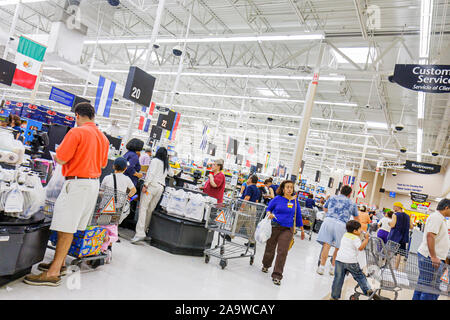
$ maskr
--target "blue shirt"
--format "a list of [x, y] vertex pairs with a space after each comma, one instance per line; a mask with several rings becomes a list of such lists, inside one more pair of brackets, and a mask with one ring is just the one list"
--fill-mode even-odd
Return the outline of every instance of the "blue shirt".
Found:
[[275, 197], [276, 196], [276, 192], [279, 186], [280, 185], [278, 185], [273, 184], [269, 187], [273, 189], [274, 193]]
[[293, 200], [289, 200], [282, 196], [278, 195], [273, 199], [270, 202], [266, 210], [276, 216], [273, 221], [284, 227], [292, 227], [294, 219], [295, 211], [295, 201], [297, 205], [296, 226], [299, 227], [303, 226], [300, 203], [298, 203], [298, 199]]
[[247, 201], [254, 202], [259, 201], [261, 197], [261, 193], [257, 187], [256, 185], [250, 185], [248, 186], [247, 186], [244, 192], [243, 197], [250, 196], [250, 199]]
[[241, 185], [244, 186], [244, 190], [242, 194], [241, 199], [244, 199], [244, 197], [247, 187], [247, 182], [245, 182]]
[[126, 171], [123, 173], [127, 176], [130, 177], [130, 178], [135, 186], [137, 186], [137, 181], [138, 183], [139, 178], [133, 175], [137, 172], [140, 172], [141, 168], [141, 166], [139, 162], [139, 159], [138, 154], [132, 151], [128, 151], [123, 157], [128, 161], [128, 165]]
[[312, 208], [310, 209], [314, 208], [315, 204], [315, 203], [314, 199], [307, 198], [305, 201], [305, 207], [308, 208]]
[[391, 230], [388, 236], [387, 240], [389, 240], [402, 244], [407, 244], [409, 241], [409, 236], [410, 218], [406, 213], [402, 212], [395, 212], [395, 214], [397, 218], [396, 225]]
[[326, 213], [326, 217], [331, 217], [346, 223], [351, 219], [351, 216], [358, 217], [358, 212], [356, 204], [350, 200], [350, 199], [343, 195], [339, 195], [331, 197], [325, 204], [324, 207], [328, 209], [328, 212]]

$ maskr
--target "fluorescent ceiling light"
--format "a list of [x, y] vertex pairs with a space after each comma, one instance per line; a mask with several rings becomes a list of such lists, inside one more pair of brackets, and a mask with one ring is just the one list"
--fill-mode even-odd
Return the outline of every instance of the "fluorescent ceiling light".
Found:
[[[300, 41], [321, 40], [325, 38], [324, 33], [303, 33], [305, 34], [289, 35], [274, 35], [252, 36], [235, 36], [231, 37], [227, 36], [221, 37], [213, 37], [191, 38], [184, 39], [182, 38], [167, 39], [161, 38], [156, 40], [155, 43], [161, 44], [180, 43], [192, 43], [233, 42], [245, 42], [268, 41]], [[89, 40], [85, 40], [83, 44], [94, 44], [98, 42], [100, 44], [143, 44], [150, 43], [150, 39], [109, 39]]]
[[433, 13], [433, 0], [421, 0], [421, 9], [420, 32], [420, 47], [419, 58], [428, 58], [429, 55], [431, 36], [432, 19]]
[[366, 123], [369, 128], [382, 129], [388, 129], [388, 125], [385, 123], [377, 122], [367, 121]]
[[423, 129], [419, 128], [417, 128], [417, 161], [420, 162], [422, 161], [422, 145]]
[[[355, 48], [351, 47], [346, 48], [337, 48], [345, 55], [356, 63], [359, 64], [365, 64], [367, 60], [371, 64], [377, 57], [375, 48], [363, 47], [357, 47]], [[336, 58], [338, 63], [344, 64], [349, 63], [338, 51], [332, 50]], [[369, 50], [371, 54], [368, 58]]]
[[[1, 0], [0, 2], [0, 6], [13, 5], [17, 4], [21, 1], [17, 0]], [[25, 4], [28, 3], [45, 2], [49, 0], [22, 0], [21, 2]]]

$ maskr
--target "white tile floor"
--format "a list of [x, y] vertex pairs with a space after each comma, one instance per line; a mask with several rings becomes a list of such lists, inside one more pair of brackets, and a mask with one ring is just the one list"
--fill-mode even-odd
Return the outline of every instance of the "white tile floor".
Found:
[[[212, 257], [208, 265], [204, 262], [204, 258], [176, 255], [171, 254], [146, 244], [134, 245], [125, 239], [114, 245], [113, 263], [102, 266], [95, 270], [90, 270], [88, 266], [83, 266], [79, 279], [80, 289], [69, 289], [70, 285], [77, 285], [77, 276], [63, 277], [62, 285], [58, 287], [36, 287], [27, 285], [18, 280], [0, 288], [0, 300], [17, 299], [160, 299], [166, 300], [189, 299], [212, 299], [247, 300], [258, 299], [277, 300], [292, 299], [296, 300], [311, 299], [328, 299], [333, 277], [327, 274], [320, 276], [315, 272], [320, 246], [315, 240], [317, 235], [313, 233], [313, 239], [301, 241], [297, 236], [296, 242], [288, 257], [281, 286], [276, 286], [272, 283], [270, 275], [260, 272], [264, 246], [258, 246], [254, 266], [249, 265], [249, 258], [235, 259], [229, 261], [228, 265], [223, 271], [220, 267], [218, 259]], [[348, 278], [343, 291], [343, 298], [347, 299], [353, 290], [354, 282]], [[45, 261], [50, 261], [53, 255], [53, 250], [47, 250]], [[405, 292], [400, 298], [410, 300], [412, 295]], [[32, 273], [39, 273], [35, 266]]]

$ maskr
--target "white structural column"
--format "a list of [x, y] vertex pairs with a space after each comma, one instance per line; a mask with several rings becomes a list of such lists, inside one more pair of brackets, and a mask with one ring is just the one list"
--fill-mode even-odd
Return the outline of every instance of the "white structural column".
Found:
[[[161, 19], [162, 14], [164, 10], [165, 0], [160, 0], [158, 4], [155, 21], [153, 27], [150, 42], [148, 46], [146, 59], [144, 67], [144, 71], [146, 71], [150, 60], [150, 56], [153, 50], [153, 47], [156, 41], [159, 30]], [[133, 103], [131, 116], [129, 124], [125, 138], [123, 142], [127, 143], [131, 136], [137, 112], [137, 104]]]
[[6, 60], [9, 48], [9, 45], [11, 41], [11, 39], [14, 35], [15, 30], [19, 15], [21, 7], [21, 1], [19, 1], [16, 5], [12, 23], [10, 29], [9, 35], [5, 45], [3, 56], [3, 59]]
[[371, 193], [369, 201], [369, 206], [372, 206], [373, 204], [373, 200], [376, 187], [379, 173], [380, 169], [378, 165], [377, 165], [375, 174], [374, 179], [373, 185], [371, 191]]
[[318, 85], [320, 70], [321, 65], [324, 53], [325, 43], [321, 42], [319, 49], [319, 52], [317, 62], [314, 70], [314, 74], [313, 79], [310, 84], [307, 93], [304, 106], [300, 127], [300, 131], [297, 137], [296, 146], [296, 150], [293, 159], [291, 167], [291, 180], [296, 181], [298, 176], [301, 165], [302, 160], [306, 141], [310, 124], [310, 121], [314, 104], [314, 100]]
[[[364, 144], [363, 151], [362, 155], [358, 172], [358, 175], [355, 182], [354, 193], [354, 199], [356, 199], [358, 191], [359, 191], [359, 184], [360, 184], [363, 171], [365, 158], [367, 149], [369, 136], [366, 135]], [[366, 132], [367, 134], [367, 129]]]

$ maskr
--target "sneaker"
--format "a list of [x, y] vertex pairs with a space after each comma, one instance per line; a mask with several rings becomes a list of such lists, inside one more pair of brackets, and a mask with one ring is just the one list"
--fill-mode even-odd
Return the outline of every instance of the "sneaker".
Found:
[[42, 274], [36, 275], [31, 274], [26, 276], [23, 281], [27, 284], [31, 285], [40, 286], [53, 286], [55, 287], [60, 285], [61, 283], [61, 278], [60, 276], [56, 277], [51, 277], [47, 276], [47, 272], [43, 272]]
[[135, 236], [131, 239], [131, 243], [136, 243], [144, 240], [146, 238], [144, 237], [139, 237]]
[[273, 278], [272, 280], [274, 284], [279, 286], [280, 284], [281, 286], [281, 281], [282, 280], [278, 279]]
[[333, 266], [332, 266], [329, 272], [330, 275], [333, 276], [334, 276], [334, 270], [335, 270]]
[[[38, 270], [46, 272], [49, 270], [51, 263], [40, 263], [38, 266]], [[62, 266], [60, 270], [60, 274], [61, 276], [65, 276], [67, 273], [67, 268], [66, 266]]]
[[318, 270], [316, 270], [319, 275], [323, 275], [324, 273], [324, 266], [320, 266], [316, 269]]
[[264, 273], [268, 273], [268, 268], [263, 267], [261, 271]]

